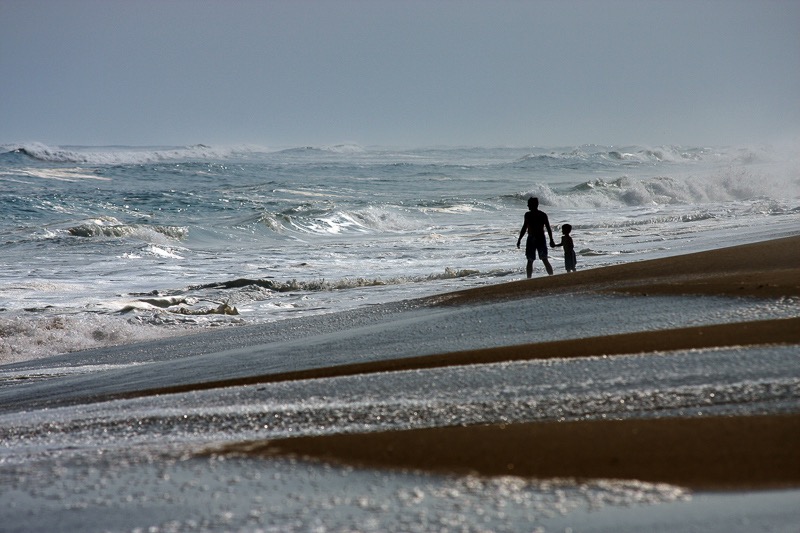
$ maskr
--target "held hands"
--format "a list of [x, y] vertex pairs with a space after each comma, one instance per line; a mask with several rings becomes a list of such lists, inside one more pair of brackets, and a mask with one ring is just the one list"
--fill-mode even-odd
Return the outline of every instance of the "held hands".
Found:
[[556, 245], [553, 239], [551, 239], [550, 242], [550, 247], [555, 249]]

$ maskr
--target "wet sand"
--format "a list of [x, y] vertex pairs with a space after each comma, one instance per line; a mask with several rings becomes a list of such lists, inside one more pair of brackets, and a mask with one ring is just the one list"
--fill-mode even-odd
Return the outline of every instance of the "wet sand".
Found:
[[587, 270], [473, 289], [451, 293], [438, 298], [439, 304], [458, 304], [492, 299], [521, 298], [548, 291], [573, 291], [620, 292], [638, 294], [695, 294], [762, 297], [766, 298], [800, 296], [800, 236], [786, 238], [658, 259], [622, 264], [609, 267]]
[[[428, 306], [468, 305], [523, 298], [554, 292], [614, 292], [642, 295], [674, 295], [695, 294], [763, 298], [800, 297], [800, 236], [723, 249], [538, 278], [460, 291], [425, 299]], [[680, 328], [667, 331], [643, 331], [634, 333], [455, 352], [276, 373], [145, 390], [121, 396], [131, 397], [304, 379], [324, 378], [371, 373], [520, 360], [580, 357], [739, 345], [800, 343], [800, 318]]]
[[[447, 427], [376, 433], [323, 436], [228, 444], [214, 453], [290, 455], [363, 466], [491, 475], [512, 475], [542, 478], [615, 478], [669, 483], [697, 489], [752, 489], [800, 487], [800, 413], [782, 415], [567, 421], [485, 426]], [[446, 306], [524, 298], [547, 292], [619, 292], [641, 294], [693, 294], [773, 298], [800, 296], [800, 236], [742, 246], [461, 291], [432, 299], [431, 305]], [[785, 319], [626, 334], [443, 354], [402, 360], [311, 370], [302, 375], [281, 377], [290, 379], [552, 357], [564, 358], [654, 352], [665, 350], [765, 344], [800, 344], [800, 319]]]
[[800, 414], [764, 416], [577, 421], [425, 429], [391, 432], [308, 437], [232, 445], [220, 451], [262, 455], [285, 454], [365, 467], [395, 468], [459, 474], [508, 475], [539, 478], [610, 479], [633, 479], [646, 482], [665, 483], [701, 490], [785, 488], [800, 486]]

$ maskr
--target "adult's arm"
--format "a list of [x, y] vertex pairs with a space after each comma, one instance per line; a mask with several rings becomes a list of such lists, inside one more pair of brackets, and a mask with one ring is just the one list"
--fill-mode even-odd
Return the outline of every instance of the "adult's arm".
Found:
[[555, 247], [555, 243], [554, 241], [552, 232], [551, 227], [549, 223], [549, 219], [546, 214], [544, 218], [545, 225], [549, 238], [551, 247]]

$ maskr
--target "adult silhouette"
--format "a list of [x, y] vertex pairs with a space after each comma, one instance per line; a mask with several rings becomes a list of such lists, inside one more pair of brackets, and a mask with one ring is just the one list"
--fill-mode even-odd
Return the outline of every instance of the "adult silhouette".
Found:
[[521, 243], [523, 236], [527, 233], [528, 235], [525, 252], [527, 261], [526, 268], [527, 278], [531, 278], [533, 270], [533, 263], [538, 255], [544, 264], [546, 270], [549, 275], [553, 275], [553, 269], [548, 260], [548, 253], [547, 244], [544, 231], [547, 230], [550, 246], [555, 247], [552, 232], [547, 215], [538, 209], [539, 202], [537, 197], [531, 197], [528, 201], [529, 211], [525, 213], [523, 226], [520, 231], [517, 248], [520, 248]]

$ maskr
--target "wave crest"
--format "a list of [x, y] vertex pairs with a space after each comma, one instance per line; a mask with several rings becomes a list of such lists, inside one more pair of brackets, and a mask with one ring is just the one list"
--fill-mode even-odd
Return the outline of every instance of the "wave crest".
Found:
[[160, 240], [164, 237], [173, 240], [184, 240], [190, 231], [187, 227], [179, 226], [148, 225], [142, 224], [121, 224], [112, 218], [108, 220], [99, 219], [68, 228], [67, 232], [74, 237], [93, 238], [101, 237], [112, 238], [120, 238], [133, 237], [149, 242], [155, 240]]
[[141, 148], [125, 147], [99, 147], [86, 149], [77, 147], [52, 147], [42, 143], [26, 143], [4, 147], [7, 154], [16, 154], [40, 161], [52, 163], [70, 163], [108, 165], [131, 164], [144, 164], [168, 161], [182, 161], [196, 159], [204, 160], [226, 158], [237, 152], [233, 149], [215, 148], [201, 144], [183, 147], [145, 147]]
[[273, 232], [280, 233], [287, 231], [294, 231], [307, 234], [332, 235], [350, 232], [360, 233], [377, 232], [399, 232], [418, 229], [424, 225], [420, 221], [409, 217], [395, 209], [374, 206], [353, 210], [338, 210], [332, 209], [324, 210], [314, 207], [296, 207], [280, 213], [263, 213], [257, 221]]
[[300, 291], [309, 292], [324, 292], [378, 286], [395, 285], [471, 277], [475, 277], [483, 275], [493, 276], [506, 275], [508, 272], [493, 272], [485, 274], [478, 270], [447, 267], [443, 272], [426, 275], [388, 278], [344, 278], [336, 280], [299, 280], [295, 279], [283, 281], [265, 278], [240, 278], [219, 282], [190, 286], [188, 290], [193, 291], [213, 289], [220, 289], [227, 290], [236, 289], [257, 288], [279, 293]]
[[766, 179], [745, 169], [728, 168], [713, 175], [700, 177], [695, 176], [679, 177], [660, 176], [642, 179], [625, 176], [611, 180], [600, 178], [584, 182], [565, 190], [556, 190], [547, 184], [536, 183], [527, 191], [512, 196], [516, 199], [525, 200], [532, 196], [538, 197], [541, 205], [562, 208], [603, 208], [666, 205], [689, 205], [722, 202], [785, 198], [797, 193], [774, 180]]
[[651, 147], [632, 146], [619, 148], [589, 145], [585, 146], [544, 151], [530, 153], [514, 161], [514, 166], [559, 168], [574, 169], [584, 167], [599, 167], [625, 165], [641, 165], [670, 162], [698, 161], [711, 157], [716, 157], [716, 153], [710, 149], [698, 147], [685, 148], [676, 146]]

